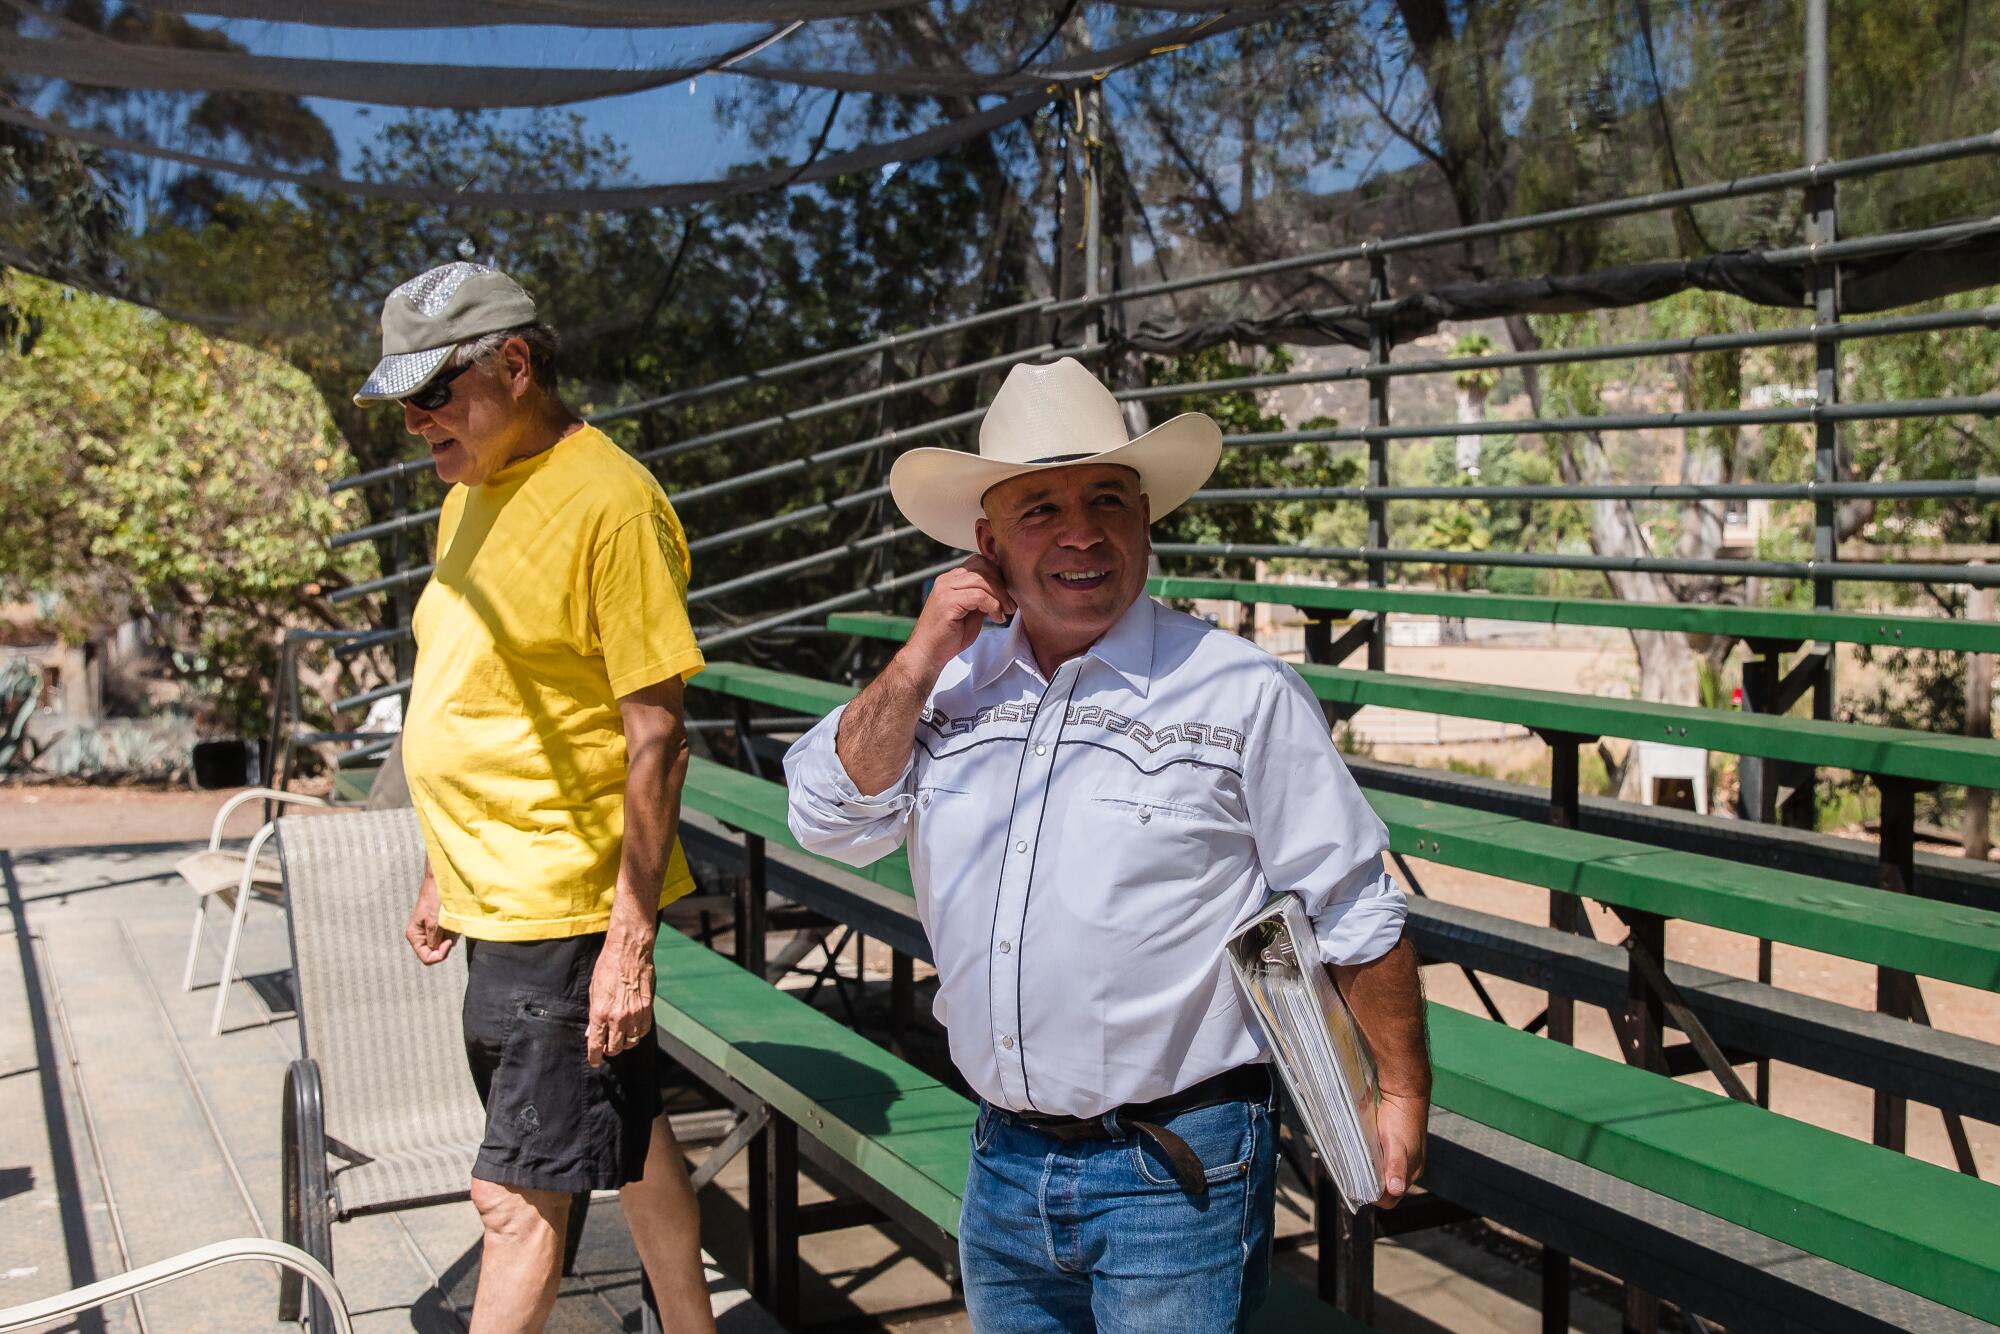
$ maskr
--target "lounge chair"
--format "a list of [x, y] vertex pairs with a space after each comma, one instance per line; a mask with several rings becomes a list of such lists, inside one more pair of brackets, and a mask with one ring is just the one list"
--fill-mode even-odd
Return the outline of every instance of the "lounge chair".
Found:
[[[465, 1197], [486, 1120], [464, 1057], [459, 1014], [466, 977], [462, 945], [436, 966], [420, 966], [402, 938], [426, 856], [415, 811], [406, 808], [284, 817], [276, 822], [292, 948], [302, 1057], [287, 1070], [283, 1098], [283, 1237], [333, 1270], [332, 1223], [355, 1217]], [[287, 1276], [280, 1289], [280, 1319], [296, 1320], [304, 1294], [298, 1278]], [[315, 1304], [312, 1329], [328, 1328]]]
[[[195, 914], [182, 988], [191, 991], [202, 939], [208, 901], [218, 899], [233, 910], [211, 1025], [211, 1036], [220, 1036], [230, 983], [238, 978], [236, 959], [247, 909], [252, 898], [275, 902], [282, 896], [282, 877], [277, 860], [264, 852], [275, 832], [275, 821], [262, 825], [242, 854], [221, 848], [225, 824], [237, 808], [250, 801], [321, 807], [333, 804], [324, 799], [278, 789], [254, 788], [231, 797], [216, 814], [207, 848], [182, 859], [174, 869], [196, 893]], [[392, 744], [361, 808], [380, 811], [410, 804], [401, 764], [401, 735]]]

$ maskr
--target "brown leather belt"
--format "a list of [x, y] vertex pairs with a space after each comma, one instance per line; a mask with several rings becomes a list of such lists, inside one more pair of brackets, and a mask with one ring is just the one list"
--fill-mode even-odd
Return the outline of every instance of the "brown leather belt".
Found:
[[1010, 1123], [1048, 1135], [1064, 1143], [1142, 1136], [1155, 1142], [1166, 1158], [1177, 1182], [1189, 1195], [1205, 1196], [1207, 1184], [1204, 1165], [1184, 1140], [1161, 1123], [1175, 1116], [1232, 1101], [1267, 1101], [1272, 1093], [1270, 1066], [1259, 1062], [1223, 1072], [1161, 1099], [1126, 1105], [1098, 1117], [1049, 1116], [1038, 1113], [994, 1110]]

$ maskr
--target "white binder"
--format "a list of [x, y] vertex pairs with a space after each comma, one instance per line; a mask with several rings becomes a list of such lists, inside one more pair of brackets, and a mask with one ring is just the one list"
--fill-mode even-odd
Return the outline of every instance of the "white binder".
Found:
[[1228, 946], [1230, 961], [1263, 1031], [1278, 1070], [1311, 1139], [1350, 1212], [1372, 1203], [1381, 1195], [1382, 1162], [1376, 1132], [1378, 1092], [1374, 1063], [1362, 1033], [1321, 962], [1313, 929], [1296, 894], [1275, 894], [1257, 916], [1231, 936]]

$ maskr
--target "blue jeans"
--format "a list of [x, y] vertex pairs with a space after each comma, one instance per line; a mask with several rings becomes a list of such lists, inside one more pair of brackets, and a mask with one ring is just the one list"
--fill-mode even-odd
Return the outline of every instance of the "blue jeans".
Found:
[[972, 1156], [960, 1219], [960, 1251], [967, 1311], [974, 1334], [1146, 1334], [1242, 1330], [1268, 1289], [1275, 1194], [1275, 1136], [1267, 1103], [1233, 1101], [1180, 1114], [1164, 1124], [1185, 1140], [1204, 1165], [1208, 1190], [1196, 1198], [1177, 1185], [1167, 1160], [1150, 1138], [1135, 1136], [1065, 1144], [984, 1105], [972, 1133]]

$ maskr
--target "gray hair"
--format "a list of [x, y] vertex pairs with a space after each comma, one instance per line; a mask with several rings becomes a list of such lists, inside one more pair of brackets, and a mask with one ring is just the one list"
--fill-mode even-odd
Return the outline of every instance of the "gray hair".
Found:
[[518, 337], [527, 345], [533, 382], [547, 393], [555, 393], [560, 337], [553, 327], [540, 322], [494, 332], [459, 343], [447, 359], [446, 368], [451, 369], [483, 362], [497, 355], [507, 341]]

